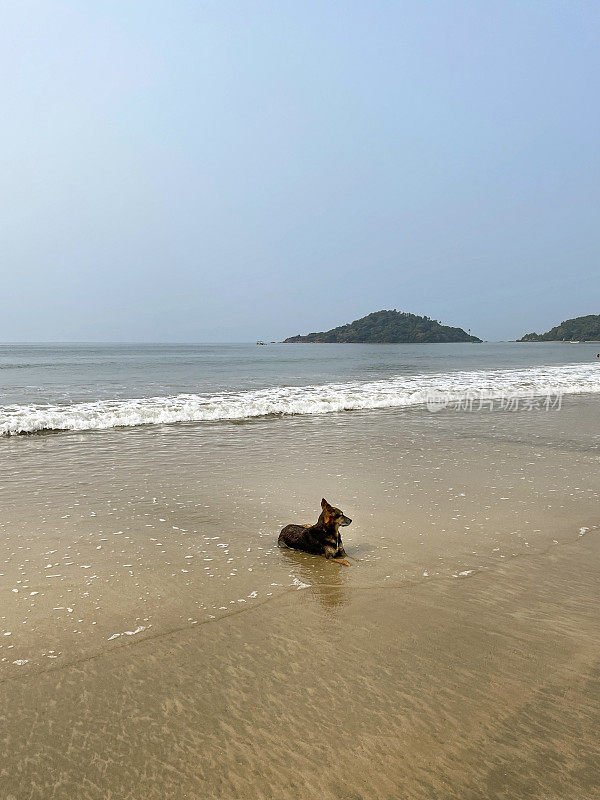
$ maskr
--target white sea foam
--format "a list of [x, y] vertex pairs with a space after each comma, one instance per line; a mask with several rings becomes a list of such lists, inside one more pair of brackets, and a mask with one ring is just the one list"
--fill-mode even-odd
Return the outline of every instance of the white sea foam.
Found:
[[429, 403], [432, 397], [443, 397], [445, 402], [462, 399], [476, 393], [478, 398], [495, 398], [505, 396], [532, 397], [550, 394], [600, 393], [600, 366], [592, 364], [518, 369], [470, 371], [404, 376], [379, 381], [303, 386], [283, 386], [254, 390], [213, 394], [181, 394], [174, 396], [88, 402], [59, 405], [0, 405], [0, 433], [6, 435], [51, 430], [68, 430], [79, 431], [156, 424], [226, 420], [237, 420], [273, 415], [319, 414], [342, 411], [414, 406]]

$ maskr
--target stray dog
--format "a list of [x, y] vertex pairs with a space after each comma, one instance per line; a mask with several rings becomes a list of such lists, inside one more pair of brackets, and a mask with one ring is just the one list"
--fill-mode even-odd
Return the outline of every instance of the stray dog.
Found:
[[283, 528], [278, 539], [279, 546], [300, 550], [312, 554], [324, 556], [346, 566], [351, 566], [346, 559], [347, 555], [343, 547], [339, 528], [350, 525], [352, 520], [344, 515], [341, 510], [332, 506], [323, 498], [321, 502], [322, 511], [315, 525], [307, 525], [290, 524]]

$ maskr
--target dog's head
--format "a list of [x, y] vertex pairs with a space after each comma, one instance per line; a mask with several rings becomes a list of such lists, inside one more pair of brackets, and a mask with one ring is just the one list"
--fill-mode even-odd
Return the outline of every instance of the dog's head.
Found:
[[336, 531], [338, 527], [344, 527], [350, 525], [352, 521], [349, 517], [345, 516], [340, 509], [332, 506], [323, 498], [321, 502], [322, 511], [321, 516], [325, 524], [335, 526]]

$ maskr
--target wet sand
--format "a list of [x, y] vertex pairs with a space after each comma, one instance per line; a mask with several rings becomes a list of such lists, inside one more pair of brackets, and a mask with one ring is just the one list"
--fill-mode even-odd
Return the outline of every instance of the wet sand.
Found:
[[[596, 478], [598, 461], [595, 401], [577, 397], [559, 412], [522, 414], [394, 413], [336, 415], [335, 419], [283, 420], [236, 425], [35, 437], [2, 442], [10, 467], [3, 479], [0, 729], [0, 796], [8, 800], [138, 798], [541, 798], [600, 798], [598, 729], [600, 721], [598, 600], [600, 581]], [[349, 570], [309, 556], [278, 551], [273, 545], [281, 523], [310, 520], [322, 493], [355, 519], [345, 535], [348, 552], [361, 560]]]
[[347, 590], [340, 581], [290, 593], [255, 608], [191, 630], [152, 638], [24, 680], [10, 679], [2, 685], [1, 795], [8, 800], [27, 798], [353, 798], [590, 798], [600, 796], [599, 728], [600, 724], [600, 632], [597, 620], [599, 538], [591, 536], [548, 553], [517, 559], [491, 573], [410, 588]]

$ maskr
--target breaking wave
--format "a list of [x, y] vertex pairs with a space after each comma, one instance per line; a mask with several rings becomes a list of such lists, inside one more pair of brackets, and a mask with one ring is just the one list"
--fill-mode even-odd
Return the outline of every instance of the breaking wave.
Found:
[[110, 400], [51, 405], [36, 404], [0, 406], [0, 434], [9, 435], [47, 431], [79, 431], [156, 424], [226, 420], [239, 420], [274, 415], [320, 414], [343, 411], [415, 406], [431, 403], [438, 407], [445, 402], [453, 402], [476, 395], [480, 399], [600, 392], [600, 365], [588, 364], [537, 368], [455, 372], [439, 374], [422, 374], [368, 382], [354, 382], [306, 386], [284, 386], [253, 390], [204, 394], [180, 394], [173, 396]]

